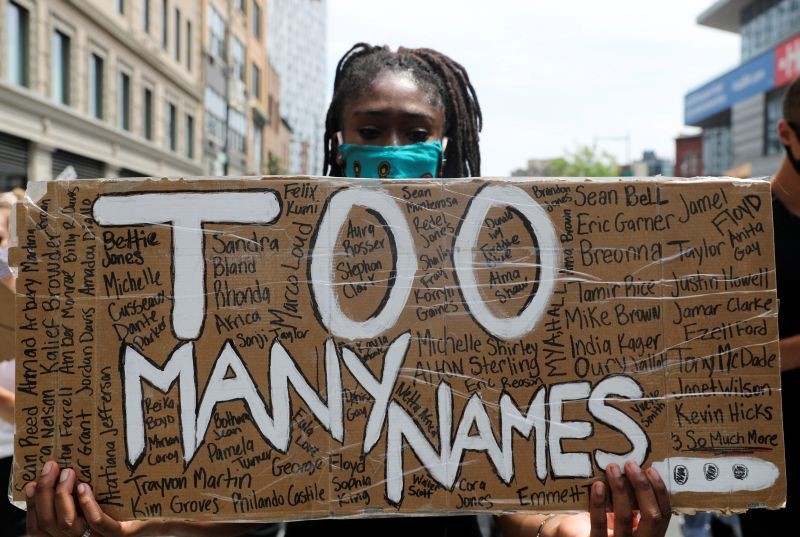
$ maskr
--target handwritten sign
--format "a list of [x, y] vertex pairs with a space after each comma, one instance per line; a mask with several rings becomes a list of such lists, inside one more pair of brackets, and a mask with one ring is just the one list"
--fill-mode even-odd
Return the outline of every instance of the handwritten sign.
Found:
[[481, 511], [548, 511], [586, 509], [590, 484], [608, 463], [630, 460], [657, 468], [671, 488], [674, 508], [735, 509], [782, 506], [785, 494], [775, 282], [769, 185], [761, 181], [517, 181], [499, 180], [355, 182], [307, 177], [263, 180], [65, 181], [51, 184], [16, 213], [17, 241], [11, 260], [19, 269], [16, 300], [17, 428], [13, 493], [16, 499], [49, 457], [75, 469], [108, 511], [121, 518], [155, 517], [206, 520], [265, 520], [381, 514]]

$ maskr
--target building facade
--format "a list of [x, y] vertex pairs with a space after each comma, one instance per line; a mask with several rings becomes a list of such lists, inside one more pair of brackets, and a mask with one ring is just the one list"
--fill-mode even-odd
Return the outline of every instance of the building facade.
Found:
[[291, 173], [318, 175], [322, 173], [324, 124], [326, 111], [326, 73], [325, 66], [326, 44], [326, 0], [268, 0], [269, 17], [268, 46], [269, 56], [281, 79], [280, 114], [291, 125], [292, 135], [288, 168]]
[[673, 163], [667, 159], [659, 158], [653, 150], [644, 150], [641, 159], [635, 160], [620, 167], [620, 176], [637, 177], [673, 176], [674, 172]]
[[288, 165], [290, 160], [292, 133], [291, 127], [287, 120], [280, 115], [280, 78], [273, 64], [268, 60], [267, 92], [268, 96], [268, 114], [270, 119], [265, 137], [266, 143], [266, 159], [267, 173], [273, 175], [280, 175], [289, 173]]
[[266, 21], [264, 0], [248, 0], [249, 17], [247, 17], [247, 44], [246, 55], [248, 66], [246, 74], [247, 81], [249, 125], [249, 158], [248, 175], [261, 175], [267, 172], [265, 154], [267, 128], [270, 121], [268, 106], [268, 85], [267, 80], [269, 67], [266, 46]]
[[195, 175], [201, 173], [202, 69], [200, 46], [200, 9], [194, 0], [0, 0], [0, 117], [0, 190], [25, 185], [30, 180], [49, 180], [68, 170], [79, 178], [100, 177]]
[[[251, 104], [258, 106], [258, 98], [254, 98], [253, 85], [259, 77], [253, 77], [252, 63], [256, 46], [251, 50], [250, 44], [264, 38], [251, 38], [251, 31], [263, 32], [263, 15], [260, 0], [204, 0], [203, 5], [204, 22], [203, 27], [204, 103], [205, 104], [203, 158], [206, 173], [217, 176], [226, 175], [245, 175], [253, 172], [253, 159], [258, 157], [252, 150], [253, 120]], [[251, 21], [254, 14], [259, 18]]]
[[703, 175], [765, 176], [773, 174], [780, 164], [782, 148], [777, 138], [776, 125], [781, 116], [782, 99], [786, 86], [800, 75], [800, 0], [718, 0], [698, 17], [698, 24], [741, 34], [741, 65], [689, 92], [684, 99], [685, 124], [702, 128], [702, 157]]
[[527, 162], [527, 167], [514, 170], [511, 174], [512, 177], [552, 177], [553, 175], [551, 169], [552, 164], [555, 159], [529, 159]]
[[679, 177], [694, 177], [703, 175], [702, 150], [703, 139], [702, 135], [686, 135], [676, 138], [676, 157], [674, 169], [674, 176]]

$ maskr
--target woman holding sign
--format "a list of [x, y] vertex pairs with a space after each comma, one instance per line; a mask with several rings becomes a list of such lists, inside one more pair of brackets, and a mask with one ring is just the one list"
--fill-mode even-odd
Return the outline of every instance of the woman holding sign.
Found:
[[[482, 115], [475, 91], [464, 68], [447, 56], [431, 49], [400, 49], [395, 53], [385, 47], [363, 44], [356, 45], [342, 57], [337, 67], [332, 101], [326, 119], [325, 146], [325, 170], [327, 175], [351, 177], [411, 178], [437, 177], [452, 178], [480, 176], [479, 132], [482, 125]], [[607, 486], [600, 481], [592, 486], [590, 505], [592, 512], [576, 515], [509, 515], [498, 518], [504, 534], [511, 536], [605, 536], [607, 532], [606, 504]], [[670, 512], [668, 492], [658, 473], [651, 468], [644, 472], [635, 464], [627, 463], [625, 473], [633, 485], [643, 521], [634, 533], [641, 536], [664, 535], [669, 522]], [[631, 535], [633, 517], [631, 507], [633, 500], [619, 466], [609, 465], [607, 473], [614, 509], [615, 535]], [[408, 533], [445, 535], [454, 532], [479, 535], [475, 517], [438, 517], [434, 518], [406, 518]], [[385, 531], [386, 524], [379, 520], [367, 521], [311, 521], [290, 525], [288, 534], [304, 535], [336, 528], [355, 534], [373, 530]], [[432, 526], [440, 527], [441, 531], [432, 531]], [[397, 519], [390, 523], [397, 528]]]
[[[474, 89], [464, 68], [447, 56], [429, 49], [399, 49], [396, 53], [387, 48], [358, 44], [345, 54], [337, 66], [333, 97], [326, 119], [325, 146], [325, 171], [330, 176], [396, 178], [467, 177], [480, 175], [479, 133], [483, 119]], [[655, 470], [642, 471], [637, 464], [628, 463], [623, 470], [613, 463], [606, 468], [607, 483], [595, 481], [588, 496], [591, 512], [574, 515], [505, 515], [498, 519], [504, 534], [515, 537], [604, 537], [610, 533], [619, 536], [659, 537], [665, 534], [670, 516], [669, 496], [665, 485]], [[103, 513], [87, 484], [78, 484], [73, 469], [60, 469], [53, 461], [46, 464], [39, 481], [26, 485], [29, 531], [32, 536], [63, 536], [100, 535], [110, 537], [129, 535], [238, 535], [252, 530], [252, 526], [146, 521], [118, 522]], [[456, 535], [468, 537], [481, 535], [476, 516], [452, 517], [410, 517], [386, 519], [323, 520], [289, 523], [286, 532], [289, 537], [321, 534], [435, 536]], [[610, 487], [613, 516], [605, 514]], [[639, 505], [640, 517], [631, 509], [635, 501]]]

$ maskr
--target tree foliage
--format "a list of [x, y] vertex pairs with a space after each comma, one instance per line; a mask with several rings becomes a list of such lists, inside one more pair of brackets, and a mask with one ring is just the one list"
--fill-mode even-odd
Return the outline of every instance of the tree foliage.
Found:
[[613, 156], [606, 152], [598, 152], [594, 148], [587, 146], [581, 146], [572, 152], [567, 152], [565, 157], [554, 159], [551, 163], [549, 169], [551, 175], [557, 177], [601, 177], [618, 176], [620, 172], [620, 168]]
[[267, 175], [288, 175], [288, 169], [284, 165], [283, 161], [278, 157], [274, 155], [270, 154], [268, 158], [268, 162], [266, 164]]

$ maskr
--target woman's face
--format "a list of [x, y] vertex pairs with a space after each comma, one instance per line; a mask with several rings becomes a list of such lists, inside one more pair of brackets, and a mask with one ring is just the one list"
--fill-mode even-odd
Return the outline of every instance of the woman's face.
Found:
[[386, 71], [378, 76], [373, 83], [356, 98], [345, 103], [341, 120], [343, 143], [350, 144], [385, 146], [400, 146], [443, 139], [444, 133], [444, 110], [442, 106], [432, 104], [429, 97], [408, 74]]

